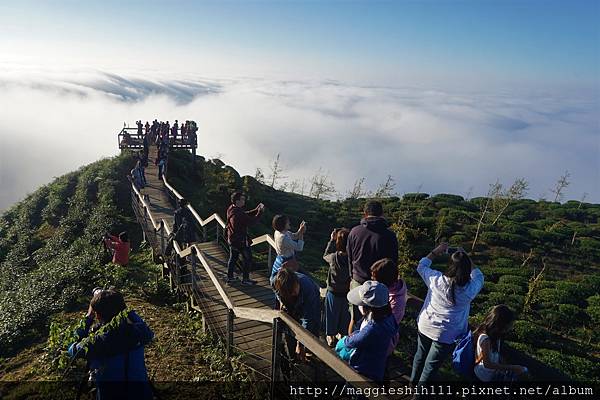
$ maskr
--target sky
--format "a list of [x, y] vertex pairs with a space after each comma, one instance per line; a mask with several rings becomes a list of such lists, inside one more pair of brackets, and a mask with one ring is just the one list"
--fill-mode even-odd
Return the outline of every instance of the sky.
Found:
[[[567, 197], [576, 199], [588, 192], [588, 201], [600, 202], [600, 2], [596, 1], [437, 1], [259, 1], [99, 1], [0, 1], [0, 183], [9, 189], [0, 194], [1, 210], [50, 179], [104, 156], [117, 154], [115, 132], [126, 121], [132, 125], [136, 119], [196, 119], [200, 127], [201, 154], [220, 157], [242, 173], [253, 174], [256, 167], [265, 168], [278, 152], [291, 179], [309, 178], [319, 167], [331, 175], [342, 193], [363, 175], [372, 188], [392, 174], [399, 192], [416, 191], [484, 194], [495, 179], [508, 183], [521, 175], [530, 181], [530, 198], [542, 197], [566, 169], [572, 174]], [[85, 148], [73, 144], [83, 137], [89, 142]], [[35, 166], [43, 155], [45, 167]], [[37, 137], [33, 146], [25, 138]]]

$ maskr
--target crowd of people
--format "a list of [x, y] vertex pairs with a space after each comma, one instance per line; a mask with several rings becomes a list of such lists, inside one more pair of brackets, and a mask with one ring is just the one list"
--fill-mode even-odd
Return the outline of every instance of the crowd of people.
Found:
[[[307, 225], [303, 220], [296, 231], [292, 231], [289, 217], [277, 214], [272, 221], [277, 256], [273, 262], [270, 279], [275, 295], [274, 307], [290, 314], [305, 328], [316, 336], [320, 336], [323, 315], [325, 340], [350, 366], [363, 375], [376, 381], [383, 381], [388, 358], [394, 351], [401, 335], [400, 323], [405, 313], [408, 289], [398, 270], [398, 242], [383, 214], [382, 203], [370, 200], [364, 207], [364, 215], [359, 224], [351, 229], [339, 228], [332, 231], [323, 256], [329, 267], [327, 277], [327, 289], [322, 313], [319, 287], [306, 271], [299, 266], [298, 255], [304, 248]], [[466, 378], [481, 381], [509, 381], [517, 379], [528, 371], [524, 366], [500, 363], [501, 340], [511, 328], [514, 314], [506, 305], [499, 305], [493, 308], [482, 323], [471, 332], [468, 321], [471, 303], [483, 287], [484, 277], [463, 248], [450, 248], [447, 243], [442, 243], [419, 261], [416, 270], [428, 290], [417, 319], [417, 346], [412, 365], [411, 382], [416, 385], [423, 385], [435, 381], [441, 366], [457, 349], [456, 343], [467, 336], [472, 339], [473, 352]], [[233, 282], [234, 265], [240, 253], [244, 259], [243, 283], [249, 284], [248, 272], [252, 264], [250, 241], [247, 234], [247, 226], [258, 221], [265, 208], [261, 202], [254, 210], [244, 211], [245, 197], [240, 191], [231, 196], [232, 203], [227, 211], [227, 230], [230, 253], [227, 283]], [[288, 351], [301, 360], [305, 359], [305, 349], [295, 341], [293, 346], [288, 345]], [[444, 272], [431, 268], [433, 261], [440, 257], [448, 257], [448, 266]], [[462, 364], [456, 370], [465, 370]]]
[[[158, 169], [158, 178], [161, 179], [166, 172], [168, 161], [169, 150], [171, 145], [182, 144], [196, 145], [198, 128], [196, 122], [187, 120], [180, 125], [178, 119], [171, 125], [169, 121], [159, 121], [156, 119], [150, 124], [147, 120], [144, 125], [141, 120], [136, 121], [137, 131], [137, 138], [138, 144], [141, 140], [142, 149], [137, 155], [137, 161], [135, 167], [131, 171], [131, 177], [137, 188], [141, 190], [146, 184], [145, 169], [148, 165], [149, 145], [154, 144], [157, 149], [157, 156], [154, 162]], [[125, 130], [123, 134], [122, 144], [127, 145], [133, 143], [132, 135]]]
[[[377, 382], [385, 381], [387, 363], [404, 333], [400, 327], [405, 314], [408, 290], [406, 283], [399, 274], [397, 239], [384, 216], [382, 204], [376, 200], [365, 204], [363, 218], [352, 229], [336, 228], [331, 233], [322, 258], [328, 265], [325, 300], [321, 301], [320, 287], [298, 263], [299, 253], [304, 250], [307, 225], [303, 220], [293, 232], [289, 216], [279, 214], [272, 218], [276, 254], [269, 279], [274, 293], [274, 308], [289, 314], [307, 330], [319, 338], [323, 330], [326, 343], [357, 372]], [[452, 355], [454, 368], [471, 381], [493, 382], [519, 380], [528, 372], [525, 366], [503, 363], [501, 355], [503, 339], [511, 329], [516, 314], [504, 304], [493, 307], [481, 323], [471, 331], [468, 322], [471, 304], [483, 287], [484, 277], [464, 249], [451, 247], [442, 242], [419, 261], [416, 270], [428, 291], [417, 319], [416, 349], [412, 363], [411, 384], [420, 386], [436, 381], [441, 366]], [[95, 290], [84, 322], [76, 333], [77, 340], [68, 350], [73, 357], [85, 357], [99, 389], [107, 393], [116, 389], [108, 383], [115, 381], [134, 381], [141, 385], [137, 389], [144, 399], [151, 396], [144, 360], [143, 347], [152, 340], [153, 333], [138, 315], [127, 309], [122, 294], [112, 289]], [[231, 194], [225, 233], [229, 247], [226, 283], [234, 286], [238, 280], [235, 275], [238, 258], [243, 257], [241, 285], [250, 286], [257, 283], [249, 277], [253, 262], [248, 227], [260, 221], [266, 206], [261, 203], [251, 210], [246, 210], [246, 196], [241, 191]], [[196, 240], [194, 219], [186, 199], [180, 199], [174, 218], [173, 236], [184, 248]], [[130, 246], [126, 231], [116, 235], [105, 234], [103, 241], [105, 248], [111, 251], [113, 263], [128, 266]], [[291, 357], [306, 362], [308, 354], [301, 343], [286, 334], [286, 346]], [[132, 172], [136, 186], [144, 186], [143, 159], [148, 157], [146, 143]], [[146, 125], [146, 136], [164, 137], [169, 125], [154, 121], [152, 126]], [[440, 257], [448, 258], [448, 265], [444, 272], [432, 268], [433, 261]], [[163, 140], [158, 140], [159, 151], [165, 148]], [[86, 339], [94, 332], [92, 341]]]

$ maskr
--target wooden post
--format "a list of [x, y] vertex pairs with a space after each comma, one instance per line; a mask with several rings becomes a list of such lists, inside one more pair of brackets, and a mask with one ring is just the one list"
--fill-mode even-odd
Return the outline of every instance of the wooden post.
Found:
[[146, 207], [144, 207], [144, 223], [142, 228], [143, 238], [143, 242], [146, 242], [147, 240], [146, 234], [146, 230], [148, 223], [147, 224], [148, 211]]
[[208, 332], [208, 328], [206, 318], [204, 312], [202, 312], [201, 320], [202, 322], [202, 333], [205, 334]]
[[281, 339], [280, 326], [281, 322], [280, 318], [276, 318], [273, 320], [272, 337], [272, 351], [271, 368], [271, 372], [270, 399], [273, 400], [276, 398], [276, 384], [278, 380], [279, 376], [280, 364], [280, 355]]
[[229, 359], [232, 355], [233, 343], [234, 336], [233, 334], [234, 322], [234, 313], [232, 309], [228, 309], [227, 324], [227, 343], [226, 354]]
[[191, 280], [192, 288], [192, 296], [195, 291], [196, 287], [195, 277], [196, 273], [196, 261], [195, 248], [192, 248], [192, 250], [190, 254], [191, 260], [191, 272], [192, 276]]
[[162, 218], [160, 221], [160, 235], [161, 237], [160, 242], [160, 246], [161, 250], [160, 252], [162, 256], [164, 256], [165, 248], [165, 242], [164, 231], [165, 233], [164, 225], [164, 221]]
[[177, 286], [179, 286], [180, 282], [180, 259], [178, 255], [176, 254], [174, 258], [175, 258], [175, 277], [176, 275], [175, 284]]
[[268, 260], [267, 269], [268, 275], [270, 275], [272, 266], [272, 246], [267, 242], [269, 248], [268, 251]]

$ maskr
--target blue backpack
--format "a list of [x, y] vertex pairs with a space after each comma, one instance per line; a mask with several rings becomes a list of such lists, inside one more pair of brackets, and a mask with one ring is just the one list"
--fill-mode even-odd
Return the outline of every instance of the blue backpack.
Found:
[[461, 338], [457, 340], [456, 346], [452, 354], [452, 366], [455, 371], [464, 377], [471, 378], [474, 376], [475, 357], [475, 348], [474, 348], [472, 332], [469, 329]]

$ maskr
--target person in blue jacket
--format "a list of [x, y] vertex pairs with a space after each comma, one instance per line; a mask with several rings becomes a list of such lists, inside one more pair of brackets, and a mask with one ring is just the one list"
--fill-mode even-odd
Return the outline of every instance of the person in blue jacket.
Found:
[[[277, 274], [274, 281], [274, 289], [280, 304], [280, 308], [288, 313], [306, 329], [314, 335], [319, 336], [321, 318], [320, 303], [320, 295], [319, 288], [315, 282], [309, 277], [301, 273], [292, 271], [286, 268], [282, 268]], [[305, 349], [297, 342], [295, 352], [301, 360], [305, 360]]]
[[[69, 347], [68, 352], [73, 357], [82, 357], [87, 359], [90, 375], [90, 380], [94, 381], [97, 389], [96, 400], [129, 399], [153, 399], [144, 359], [144, 346], [152, 341], [154, 334], [143, 320], [133, 311], [129, 311], [125, 318], [119, 315], [127, 308], [122, 294], [112, 289], [96, 289], [85, 318], [84, 327], [76, 330], [77, 341]], [[120, 318], [114, 326], [107, 326], [114, 318]], [[99, 321], [97, 325], [92, 326], [95, 320]]]
[[398, 331], [398, 325], [389, 304], [389, 293], [387, 287], [381, 283], [369, 280], [349, 292], [347, 296], [349, 303], [359, 307], [363, 315], [363, 319], [360, 329], [355, 331], [349, 336], [344, 338], [343, 345], [348, 349], [355, 349], [350, 358], [349, 363], [351, 367], [361, 374], [377, 382], [382, 382], [384, 378], [389, 346]]

